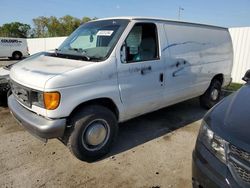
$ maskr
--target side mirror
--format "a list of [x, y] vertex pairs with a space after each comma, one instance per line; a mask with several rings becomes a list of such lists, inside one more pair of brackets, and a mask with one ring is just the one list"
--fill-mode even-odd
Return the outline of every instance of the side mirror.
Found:
[[245, 74], [243, 78], [241, 79], [246, 82], [250, 81], [250, 68]]
[[122, 63], [127, 63], [126, 55], [127, 53], [127, 47], [126, 43], [124, 43], [121, 48], [120, 54], [120, 58]]

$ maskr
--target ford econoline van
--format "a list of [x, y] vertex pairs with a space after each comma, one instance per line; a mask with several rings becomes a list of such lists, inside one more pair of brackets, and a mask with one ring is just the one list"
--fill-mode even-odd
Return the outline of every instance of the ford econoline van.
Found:
[[29, 52], [28, 48], [27, 41], [26, 39], [18, 38], [0, 38], [0, 57], [9, 57], [7, 58], [18, 60], [23, 58], [29, 56]]
[[203, 107], [210, 108], [219, 101], [222, 86], [230, 84], [233, 59], [232, 42], [227, 28], [206, 25], [152, 18], [132, 17], [121, 17], [96, 20], [84, 24], [71, 34], [56, 50], [37, 54], [20, 62], [12, 67], [10, 74], [12, 93], [8, 98], [8, 103], [11, 113], [26, 129], [36, 136], [44, 140], [57, 138], [63, 142], [78, 159], [89, 161], [99, 158], [108, 152], [118, 133], [118, 123], [194, 97], [200, 97], [200, 102]]

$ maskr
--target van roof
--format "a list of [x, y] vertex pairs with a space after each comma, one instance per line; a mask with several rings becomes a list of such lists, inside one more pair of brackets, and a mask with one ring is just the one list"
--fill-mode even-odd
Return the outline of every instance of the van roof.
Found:
[[113, 17], [97, 19], [97, 21], [101, 20], [105, 20], [120, 19], [137, 20], [152, 21], [169, 22], [176, 23], [180, 23], [190, 25], [202, 26], [216, 28], [223, 29], [227, 29], [229, 28], [218, 26], [216, 26], [208, 24], [196, 23], [184, 21], [168, 19], [161, 18], [147, 17], [139, 17], [133, 16], [130, 16], [126, 17]]

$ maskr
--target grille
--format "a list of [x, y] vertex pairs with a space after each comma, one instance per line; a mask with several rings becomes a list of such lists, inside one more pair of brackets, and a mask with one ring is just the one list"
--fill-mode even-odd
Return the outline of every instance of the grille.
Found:
[[238, 177], [239, 178], [244, 182], [248, 184], [250, 184], [250, 170], [249, 172], [250, 166], [250, 153], [247, 152], [233, 145], [230, 145], [230, 153], [229, 158], [231, 166], [234, 172]]
[[30, 96], [30, 91], [25, 87], [13, 82], [11, 82], [11, 89], [13, 94], [17, 100], [23, 104], [28, 107], [31, 107]]
[[249, 153], [237, 148], [238, 147], [236, 147], [232, 145], [231, 146], [230, 150], [232, 154], [236, 155], [242, 159], [247, 161], [250, 162], [250, 154]]
[[238, 175], [244, 182], [249, 183], [250, 183], [250, 172], [245, 169], [236, 163], [234, 162], [232, 162], [234, 169]]

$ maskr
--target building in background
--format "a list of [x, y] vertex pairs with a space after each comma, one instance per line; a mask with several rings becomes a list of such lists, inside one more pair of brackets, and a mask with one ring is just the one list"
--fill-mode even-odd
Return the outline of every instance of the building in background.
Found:
[[232, 74], [233, 82], [239, 83], [243, 83], [242, 78], [247, 70], [250, 69], [250, 27], [241, 27], [237, 28], [231, 28], [229, 29], [231, 36], [233, 44], [234, 52], [234, 61], [233, 65]]

